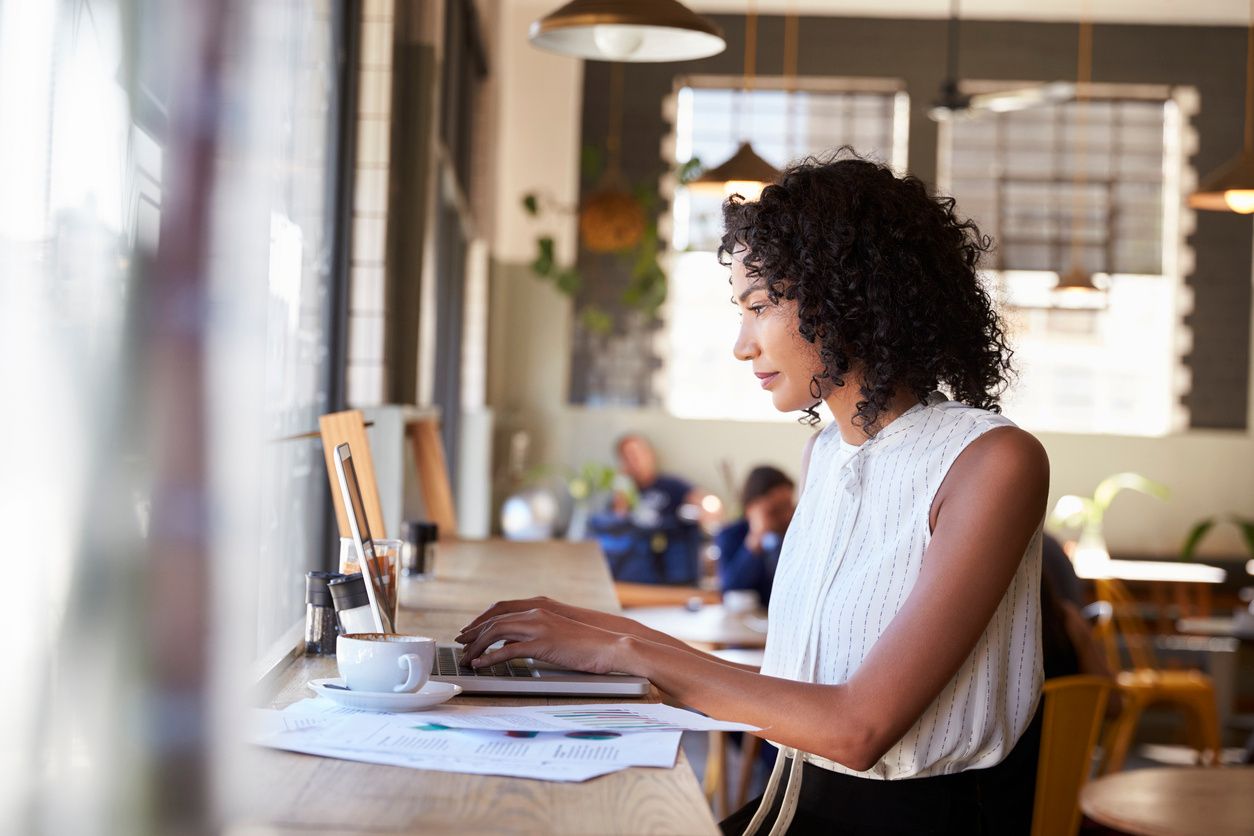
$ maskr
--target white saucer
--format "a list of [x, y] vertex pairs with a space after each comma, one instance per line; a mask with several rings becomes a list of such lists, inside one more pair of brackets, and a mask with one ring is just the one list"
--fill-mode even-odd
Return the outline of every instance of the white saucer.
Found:
[[430, 681], [419, 690], [411, 693], [370, 692], [343, 690], [344, 681], [339, 678], [309, 680], [308, 686], [318, 694], [346, 707], [370, 711], [393, 712], [408, 712], [422, 710], [445, 702], [462, 692], [461, 686], [450, 683]]

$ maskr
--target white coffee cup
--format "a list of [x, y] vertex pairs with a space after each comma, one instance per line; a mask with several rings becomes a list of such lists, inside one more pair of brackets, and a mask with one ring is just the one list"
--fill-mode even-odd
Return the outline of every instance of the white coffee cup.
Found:
[[435, 654], [435, 640], [431, 638], [385, 633], [357, 633], [340, 635], [337, 639], [337, 664], [339, 673], [351, 691], [410, 693], [420, 690], [428, 681]]

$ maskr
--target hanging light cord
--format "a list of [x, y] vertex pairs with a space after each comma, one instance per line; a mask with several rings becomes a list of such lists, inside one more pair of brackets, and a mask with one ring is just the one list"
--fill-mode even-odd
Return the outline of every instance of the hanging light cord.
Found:
[[947, 63], [948, 79], [956, 85], [958, 81], [960, 24], [960, 0], [951, 0], [951, 12], [948, 25]]
[[788, 142], [790, 156], [796, 156], [798, 149], [793, 147], [793, 141], [798, 133], [792, 125], [798, 121], [797, 92], [798, 64], [799, 18], [797, 13], [795, 0], [789, 4], [784, 23], [783, 58], [784, 86], [786, 95], [785, 128], [785, 137]]
[[607, 175], [615, 175], [620, 171], [621, 155], [621, 139], [623, 116], [623, 102], [624, 68], [622, 62], [613, 62], [610, 69], [609, 113], [606, 143], [607, 151], [607, 165], [605, 170]]
[[743, 122], [745, 101], [753, 87], [755, 70], [757, 25], [756, 6], [755, 0], [748, 0], [745, 22], [744, 72], [742, 82], [742, 91], [737, 95], [733, 115], [733, 133], [739, 141], [746, 141], [746, 133], [742, 130]]
[[798, 73], [798, 55], [799, 21], [795, 1], [789, 4], [788, 10], [784, 23], [783, 58], [783, 70], [788, 90], [794, 89]]
[[1244, 133], [1244, 150], [1247, 155], [1254, 152], [1254, 0], [1251, 0], [1250, 18], [1247, 30], [1246, 91]]
[[1084, 225], [1085, 201], [1083, 191], [1087, 183], [1087, 122], [1092, 74], [1092, 22], [1088, 12], [1087, 0], [1082, 5], [1082, 18], [1080, 23], [1076, 73], [1077, 83], [1076, 108], [1077, 146], [1073, 190], [1073, 216], [1070, 266], [1071, 270], [1083, 269], [1081, 255], [1081, 240]]

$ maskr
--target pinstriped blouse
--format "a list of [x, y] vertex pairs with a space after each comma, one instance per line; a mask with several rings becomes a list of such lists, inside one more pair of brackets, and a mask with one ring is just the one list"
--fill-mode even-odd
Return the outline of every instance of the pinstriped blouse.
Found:
[[[815, 440], [800, 502], [783, 544], [770, 605], [768, 638], [762, 674], [835, 685], [849, 679], [905, 602], [917, 579], [930, 538], [929, 513], [933, 498], [949, 468], [968, 444], [990, 429], [1014, 424], [999, 414], [973, 408], [933, 393], [926, 404], [916, 405], [858, 447], [845, 442], [833, 422]], [[834, 771], [874, 779], [925, 777], [993, 766], [1006, 757], [1033, 718], [1042, 682], [1039, 598], [1042, 532], [1038, 528], [995, 614], [965, 663], [913, 726], [870, 770], [859, 772], [808, 753], [807, 761]]]

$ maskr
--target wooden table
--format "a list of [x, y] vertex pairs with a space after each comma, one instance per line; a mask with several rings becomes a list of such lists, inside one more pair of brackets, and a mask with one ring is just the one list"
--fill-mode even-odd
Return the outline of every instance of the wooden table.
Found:
[[[461, 833], [535, 832], [548, 833], [648, 833], [709, 834], [718, 832], [693, 771], [682, 753], [673, 769], [633, 768], [577, 784], [447, 773], [351, 762], [252, 747], [247, 753], [254, 792], [241, 806], [241, 830], [271, 833], [326, 830], [341, 833], [390, 832]], [[403, 583], [399, 629], [449, 642], [470, 619], [497, 600], [544, 594], [584, 606], [608, 610], [619, 609], [608, 572], [595, 543], [517, 543], [496, 540], [439, 544], [435, 579], [422, 583]], [[269, 705], [277, 709], [312, 694], [304, 684], [312, 678], [336, 675], [334, 657], [298, 657], [285, 672]], [[591, 698], [462, 697], [456, 703], [490, 705], [552, 704], [599, 701]]]
[[1139, 836], [1249, 836], [1254, 833], [1254, 767], [1232, 767], [1216, 768], [1193, 767], [1189, 768], [1147, 768], [1118, 773], [1093, 780], [1081, 790], [1080, 804], [1084, 814], [1101, 825]]
[[704, 648], [746, 647], [751, 648], [763, 648], [766, 641], [766, 619], [764, 613], [733, 613], [720, 604], [704, 605], [695, 611], [682, 607], [660, 607], [632, 608], [624, 614], [651, 628]]

